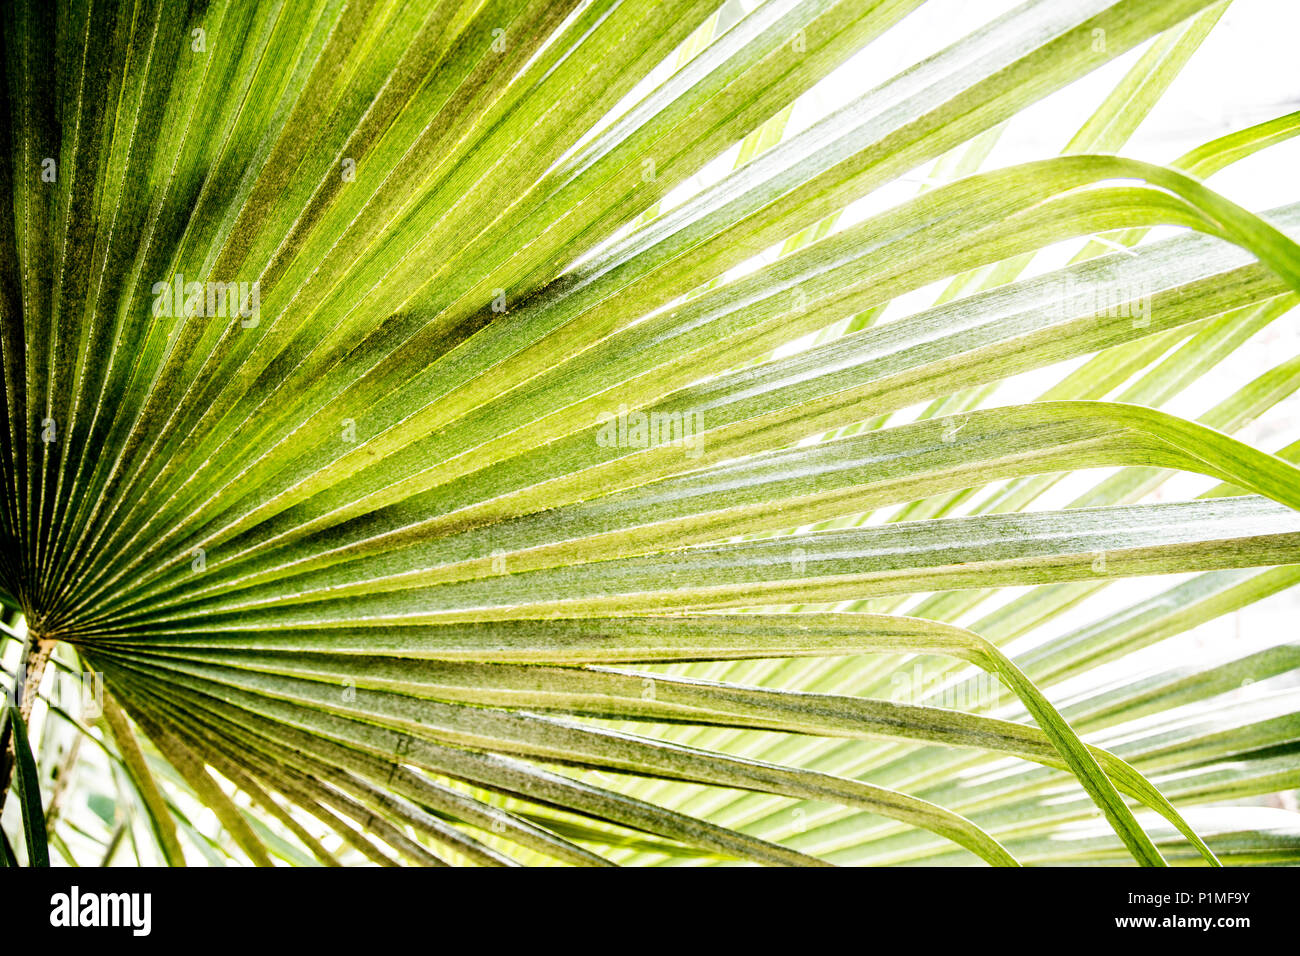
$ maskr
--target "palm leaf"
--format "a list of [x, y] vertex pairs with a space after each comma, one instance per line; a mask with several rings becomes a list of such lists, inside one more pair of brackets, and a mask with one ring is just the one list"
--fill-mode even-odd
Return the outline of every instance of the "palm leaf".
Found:
[[[1242, 825], [1229, 808], [1296, 787], [1295, 648], [1279, 639], [1195, 665], [1112, 665], [1295, 584], [1300, 556], [1300, 477], [1294, 445], [1272, 454], [1236, 434], [1300, 388], [1300, 363], [1288, 355], [1195, 421], [1164, 408], [1292, 310], [1300, 293], [1300, 204], [1252, 212], [1202, 180], [1300, 132], [1296, 113], [1229, 133], [1163, 166], [1117, 155], [1225, 13], [1212, 0], [1030, 0], [820, 118], [791, 128], [801, 99], [872, 43], [887, 43], [924, 0], [657, 0], [95, 3], [13, 3], [4, 10], [0, 260], [5, 426], [0, 432], [0, 582], [6, 651], [23, 651], [4, 731], [25, 811], [41, 807], [25, 726], [36, 704], [42, 734], [90, 736], [86, 787], [111, 786], [99, 823], [52, 816], [50, 844], [72, 863], [87, 841], [110, 862], [124, 841], [161, 862], [455, 864], [870, 863], [1292, 862], [1300, 848], [1294, 819]], [[1045, 97], [1141, 45], [1145, 48], [1059, 156], [983, 171], [1005, 125]], [[104, 721], [78, 720], [40, 687], [53, 648], [57, 667], [104, 675]], [[850, 205], [932, 161], [925, 189], [882, 210], [846, 219]], [[1074, 361], [1036, 400], [998, 401], [1001, 382]], [[1197, 499], [1153, 501], [1173, 476], [1220, 482]], [[1077, 252], [1063, 267], [1030, 269], [1040, 251], [1069, 241]], [[1113, 473], [1058, 502], [1056, 487], [1102, 467]], [[1084, 602], [1110, 596], [1109, 611], [1090, 621]], [[912, 294], [946, 283], [921, 309]]]

